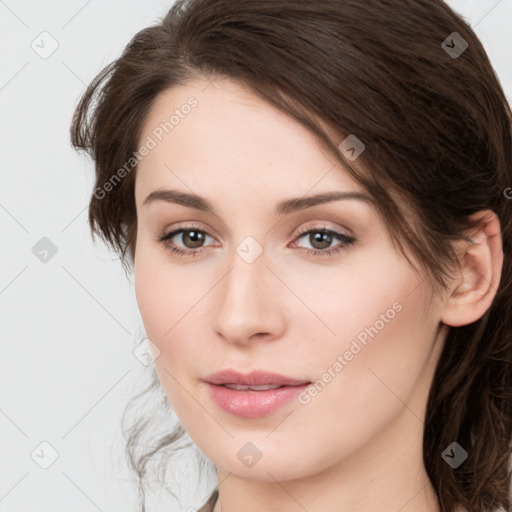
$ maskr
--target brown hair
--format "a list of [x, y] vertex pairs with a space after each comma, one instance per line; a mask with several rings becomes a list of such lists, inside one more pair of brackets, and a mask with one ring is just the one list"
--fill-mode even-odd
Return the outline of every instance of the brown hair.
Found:
[[[107, 66], [88, 87], [76, 110], [71, 130], [73, 146], [88, 152], [95, 161], [96, 189], [104, 191], [104, 184], [131, 159], [140, 141], [141, 126], [158, 94], [198, 77], [234, 79], [305, 126], [374, 198], [395, 244], [407, 258], [404, 246], [410, 249], [435, 284], [441, 288], [457, 263], [452, 244], [477, 224], [468, 216], [485, 208], [496, 212], [501, 224], [504, 260], [500, 284], [490, 309], [476, 322], [449, 330], [428, 399], [423, 446], [424, 463], [443, 512], [453, 512], [458, 504], [474, 512], [511, 507], [509, 470], [512, 432], [512, 202], [505, 193], [512, 185], [511, 111], [497, 77], [477, 36], [464, 20], [440, 0], [236, 0], [178, 0], [159, 24], [138, 32], [119, 58]], [[129, 172], [105, 194], [94, 193], [89, 204], [89, 226], [120, 254], [125, 270], [133, 264], [137, 227], [134, 187], [136, 172]], [[162, 437], [152, 451], [136, 456], [137, 443], [151, 424], [147, 417], [130, 430], [127, 452], [141, 482], [156, 454], [168, 454], [159, 463], [167, 464], [174, 444], [184, 433], [182, 429]], [[357, 161], [366, 171], [363, 175], [337, 147], [350, 134], [355, 134], [366, 146]], [[455, 440], [469, 453], [466, 461], [454, 470], [440, 454]], [[406, 201], [414, 214], [414, 227], [409, 224], [396, 198]], [[449, 54], [455, 37], [460, 49], [460, 36], [469, 46], [458, 55]], [[159, 383], [155, 377], [149, 390], [155, 390]]]

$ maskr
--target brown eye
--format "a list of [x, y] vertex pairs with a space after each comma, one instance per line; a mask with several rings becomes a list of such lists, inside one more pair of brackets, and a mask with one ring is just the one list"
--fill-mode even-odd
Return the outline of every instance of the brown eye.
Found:
[[[354, 237], [324, 227], [315, 229], [303, 230], [296, 238], [296, 240], [303, 238], [307, 240], [311, 247], [304, 247], [295, 243], [294, 245], [305, 251], [309, 255], [319, 255], [326, 256], [346, 250], [357, 241]], [[214, 238], [204, 231], [191, 227], [177, 229], [170, 232], [159, 237], [159, 241], [163, 243], [171, 252], [181, 256], [195, 256], [204, 251], [207, 246], [206, 242], [208, 238], [214, 241]], [[336, 239], [340, 242], [335, 246], [331, 246]]]
[[196, 230], [182, 230], [182, 242], [187, 248], [194, 249], [202, 246], [203, 242], [204, 244], [205, 237], [203, 232]]
[[187, 253], [194, 255], [199, 252], [202, 252], [203, 247], [207, 238], [214, 239], [204, 231], [193, 228], [182, 228], [173, 231], [160, 237], [159, 241], [165, 244], [173, 252], [183, 255]]
[[313, 232], [315, 231], [309, 233], [309, 241], [314, 249], [322, 250], [328, 248], [331, 244], [333, 239], [333, 235], [327, 232], [321, 231]]
[[[318, 254], [329, 255], [337, 251], [347, 249], [357, 241], [354, 237], [326, 228], [319, 228], [302, 231], [296, 239], [297, 241], [304, 237], [312, 247], [301, 247], [309, 254], [320, 255]], [[339, 240], [340, 242], [337, 247], [335, 246], [331, 247], [331, 245], [335, 239]]]

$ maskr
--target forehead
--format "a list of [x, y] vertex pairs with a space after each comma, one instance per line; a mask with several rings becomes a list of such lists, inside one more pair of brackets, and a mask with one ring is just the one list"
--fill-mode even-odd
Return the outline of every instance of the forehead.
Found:
[[167, 90], [157, 97], [144, 123], [139, 141], [139, 147], [151, 138], [154, 146], [138, 165], [136, 184], [137, 206], [154, 189], [162, 186], [188, 188], [201, 195], [208, 195], [207, 191], [234, 197], [248, 190], [270, 197], [275, 191], [276, 197], [305, 194], [317, 185], [323, 190], [363, 190], [319, 143], [315, 136], [299, 123], [236, 82], [217, 79], [211, 83], [199, 80]]

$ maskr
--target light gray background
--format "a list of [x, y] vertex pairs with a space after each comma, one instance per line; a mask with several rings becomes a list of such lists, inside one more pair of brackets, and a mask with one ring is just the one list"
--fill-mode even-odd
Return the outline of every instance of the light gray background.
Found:
[[[1, 155], [0, 220], [2, 228], [0, 291], [2, 353], [0, 363], [0, 512], [81, 511], [127, 512], [135, 509], [135, 488], [123, 458], [120, 419], [124, 405], [137, 390], [146, 368], [131, 353], [143, 329], [131, 281], [127, 280], [115, 255], [100, 244], [93, 246], [87, 224], [87, 203], [93, 187], [92, 163], [72, 151], [69, 141], [69, 126], [73, 110], [83, 90], [102, 67], [118, 56], [135, 32], [153, 23], [166, 13], [171, 3], [160, 0], [138, 1], [107, 0], [42, 1], [0, 0], [0, 46], [3, 55], [0, 69]], [[509, 50], [512, 46], [512, 0], [453, 0], [448, 2], [473, 26], [486, 48], [508, 97], [512, 97], [512, 66]], [[57, 247], [57, 253], [43, 264], [31, 250], [45, 236]], [[183, 489], [184, 509], [192, 505], [199, 506], [206, 497], [206, 490]], [[47, 469], [42, 469], [33, 459], [45, 462], [52, 450], [39, 444], [46, 440], [58, 453], [58, 459]], [[41, 53], [57, 43], [59, 47], [47, 58], [42, 58], [31, 46], [38, 45]], [[168, 501], [167, 512], [181, 509]], [[46, 30], [51, 36], [39, 35]]]

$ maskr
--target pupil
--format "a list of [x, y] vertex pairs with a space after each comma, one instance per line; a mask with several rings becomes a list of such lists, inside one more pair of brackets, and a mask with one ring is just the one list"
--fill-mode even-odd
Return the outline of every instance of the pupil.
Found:
[[329, 233], [321, 232], [316, 232], [318, 233], [311, 234], [310, 237], [310, 242], [314, 248], [316, 243], [320, 243], [320, 247], [315, 247], [319, 249], [324, 249], [330, 246], [331, 242], [331, 236]]
[[[191, 241], [192, 248], [200, 247], [203, 240], [202, 234], [198, 231], [190, 230], [192, 231], [186, 231], [183, 236], [189, 240], [190, 241]], [[184, 241], [185, 245], [190, 245]], [[192, 236], [189, 235], [192, 234]]]

